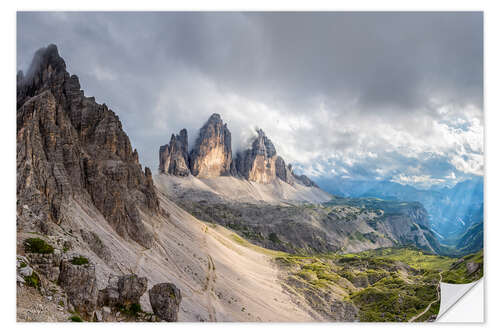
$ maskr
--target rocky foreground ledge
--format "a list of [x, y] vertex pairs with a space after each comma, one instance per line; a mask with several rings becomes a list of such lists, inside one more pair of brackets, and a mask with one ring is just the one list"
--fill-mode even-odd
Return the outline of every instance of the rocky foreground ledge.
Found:
[[95, 321], [99, 322], [134, 321], [177, 321], [177, 315], [182, 298], [181, 291], [172, 283], [162, 283], [154, 285], [148, 293], [153, 313], [142, 311], [139, 300], [148, 289], [148, 279], [134, 274], [120, 275], [110, 275], [106, 288], [98, 290], [97, 283], [95, 265], [86, 258], [79, 255], [66, 255], [57, 250], [51, 253], [28, 253], [24, 256], [17, 256], [17, 274], [18, 304], [28, 297], [34, 302], [33, 293], [41, 295], [37, 304], [30, 304], [30, 309], [21, 314], [18, 319], [24, 321], [38, 320], [43, 312], [45, 303], [57, 303], [57, 311], [52, 310], [50, 314], [55, 321]]

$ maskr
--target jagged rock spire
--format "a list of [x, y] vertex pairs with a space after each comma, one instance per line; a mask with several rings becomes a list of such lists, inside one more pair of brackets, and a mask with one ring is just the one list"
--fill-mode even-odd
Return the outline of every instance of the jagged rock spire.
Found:
[[276, 176], [280, 179], [289, 184], [292, 185], [294, 184], [294, 179], [292, 171], [292, 165], [290, 164], [287, 166], [285, 162], [281, 156], [278, 156], [276, 160]]
[[257, 136], [252, 143], [251, 148], [244, 151], [238, 154], [236, 160], [236, 169], [241, 176], [248, 180], [266, 184], [272, 182], [276, 177], [276, 161], [277, 159], [276, 150], [271, 140], [267, 137], [262, 129], [257, 129]]
[[219, 114], [215, 113], [211, 116], [201, 129], [193, 149], [190, 154], [190, 168], [193, 175], [202, 178], [207, 178], [230, 174], [232, 160], [231, 139], [231, 134], [227, 127], [223, 122]]
[[188, 176], [190, 173], [189, 167], [188, 144], [187, 130], [183, 128], [178, 135], [172, 134], [171, 139], [169, 144], [160, 147], [159, 156], [160, 159], [159, 172], [166, 173], [178, 176]]

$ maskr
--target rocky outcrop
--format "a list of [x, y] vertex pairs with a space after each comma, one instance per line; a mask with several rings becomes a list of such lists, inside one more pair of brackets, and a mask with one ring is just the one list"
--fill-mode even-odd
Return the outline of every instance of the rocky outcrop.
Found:
[[359, 311], [355, 305], [350, 302], [342, 301], [338, 300], [334, 300], [331, 305], [330, 313], [335, 321], [354, 322], [359, 321], [359, 314], [358, 316]]
[[26, 254], [30, 262], [34, 269], [44, 275], [48, 280], [53, 281], [57, 281], [60, 274], [60, 266], [62, 259], [62, 257], [58, 250], [55, 250], [54, 253], [49, 253], [45, 254], [39, 253], [30, 253]]
[[37, 51], [31, 66], [26, 75], [18, 73], [17, 92], [17, 203], [18, 228], [30, 231], [50, 233], [50, 223], [63, 224], [68, 213], [67, 204], [72, 199], [91, 203], [98, 209], [120, 236], [131, 239], [146, 247], [151, 247], [153, 238], [141, 220], [139, 213], [160, 214], [159, 202], [154, 189], [151, 172], [147, 167], [144, 173], [138, 161], [138, 153], [134, 151], [117, 115], [104, 104], [97, 104], [93, 97], [85, 97], [79, 83], [78, 77], [67, 72], [65, 63], [54, 44]]
[[231, 134], [228, 129], [226, 124], [224, 124], [219, 114], [213, 114], [201, 129], [193, 149], [190, 154], [190, 167], [192, 175], [202, 178], [209, 178], [219, 176], [229, 175], [232, 161], [231, 140]]
[[111, 307], [126, 306], [132, 304], [139, 304], [140, 297], [146, 292], [148, 283], [147, 277], [139, 277], [134, 274], [130, 275], [122, 275], [124, 276], [110, 275], [108, 282], [108, 286], [104, 289], [99, 291], [98, 298], [98, 305]]
[[304, 175], [299, 175], [293, 174], [294, 177], [304, 185], [308, 187], [315, 187], [319, 188], [320, 187], [306, 176]]
[[75, 264], [69, 260], [63, 260], [61, 264], [61, 269], [58, 281], [59, 285], [64, 289], [68, 297], [69, 302], [74, 306], [74, 309], [87, 319], [91, 318], [97, 305], [98, 291], [96, 280], [95, 266], [91, 262], [84, 264]]
[[291, 185], [293, 185], [295, 181], [292, 171], [292, 165], [290, 164], [286, 165], [285, 162], [281, 156], [278, 156], [275, 163], [276, 167], [276, 176], [283, 181]]
[[32, 268], [31, 266], [30, 268], [29, 262], [27, 258], [23, 256], [17, 256], [16, 261], [16, 282], [19, 283], [23, 284], [26, 282], [25, 279], [30, 277], [33, 273], [34, 272]]
[[81, 229], [80, 233], [84, 242], [88, 244], [89, 248], [101, 259], [106, 263], [110, 263], [112, 258], [111, 250], [104, 244], [98, 235], [94, 232]]
[[277, 159], [276, 150], [272, 142], [267, 137], [263, 131], [260, 128], [257, 132], [257, 136], [253, 142], [251, 148], [244, 151], [238, 154], [235, 163], [237, 172], [246, 179], [252, 181], [265, 184], [272, 182], [276, 177], [276, 161]]
[[472, 274], [476, 272], [480, 267], [480, 264], [475, 262], [467, 262], [466, 265], [467, 272], [468, 274]]
[[173, 322], [177, 321], [179, 308], [180, 304], [182, 300], [182, 296], [179, 289], [175, 285], [171, 283], [161, 283], [156, 285], [149, 290], [149, 295], [150, 301], [154, 314], [160, 318], [164, 320], [169, 322]]
[[159, 155], [160, 161], [159, 172], [170, 174], [177, 176], [188, 176], [190, 173], [189, 167], [188, 144], [187, 130], [183, 128], [178, 135], [171, 134], [172, 136], [169, 144], [160, 147]]

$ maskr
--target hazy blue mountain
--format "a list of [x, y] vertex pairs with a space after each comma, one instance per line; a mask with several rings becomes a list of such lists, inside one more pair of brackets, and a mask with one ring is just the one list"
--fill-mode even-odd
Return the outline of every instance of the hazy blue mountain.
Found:
[[[483, 177], [475, 177], [471, 179], [461, 182], [450, 188], [433, 186], [429, 189], [418, 189], [414, 187], [389, 181], [357, 181], [337, 179], [317, 179], [317, 184], [326, 191], [336, 195], [351, 197], [375, 197], [387, 200], [412, 201], [418, 201], [424, 206], [428, 213], [431, 226], [442, 244], [457, 245], [461, 237], [475, 224], [483, 222]], [[470, 229], [468, 236], [470, 240], [471, 233], [477, 232], [479, 228]]]
[[456, 245], [456, 249], [461, 253], [466, 254], [470, 253], [475, 252], [483, 248], [484, 228], [483, 222], [475, 224], [468, 228], [466, 232], [459, 237]]

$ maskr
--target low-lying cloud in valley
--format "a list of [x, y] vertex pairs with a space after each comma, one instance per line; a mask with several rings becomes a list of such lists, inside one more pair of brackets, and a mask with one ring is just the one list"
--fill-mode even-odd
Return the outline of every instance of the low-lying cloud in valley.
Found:
[[87, 96], [95, 96], [98, 102], [105, 103], [119, 115], [134, 147], [138, 149], [142, 164], [157, 169], [158, 146], [168, 142], [171, 134], [187, 127], [191, 144], [199, 129], [213, 112], [220, 113], [233, 135], [233, 151], [244, 148], [255, 127], [261, 127], [275, 144], [279, 154], [311, 177], [338, 177], [350, 179], [388, 179], [405, 184], [421, 186], [452, 184], [462, 179], [483, 173], [483, 17], [481, 13], [92, 13], [25, 13], [18, 13], [18, 68], [26, 71], [36, 49], [51, 43], [57, 44], [70, 72], [78, 75]]

